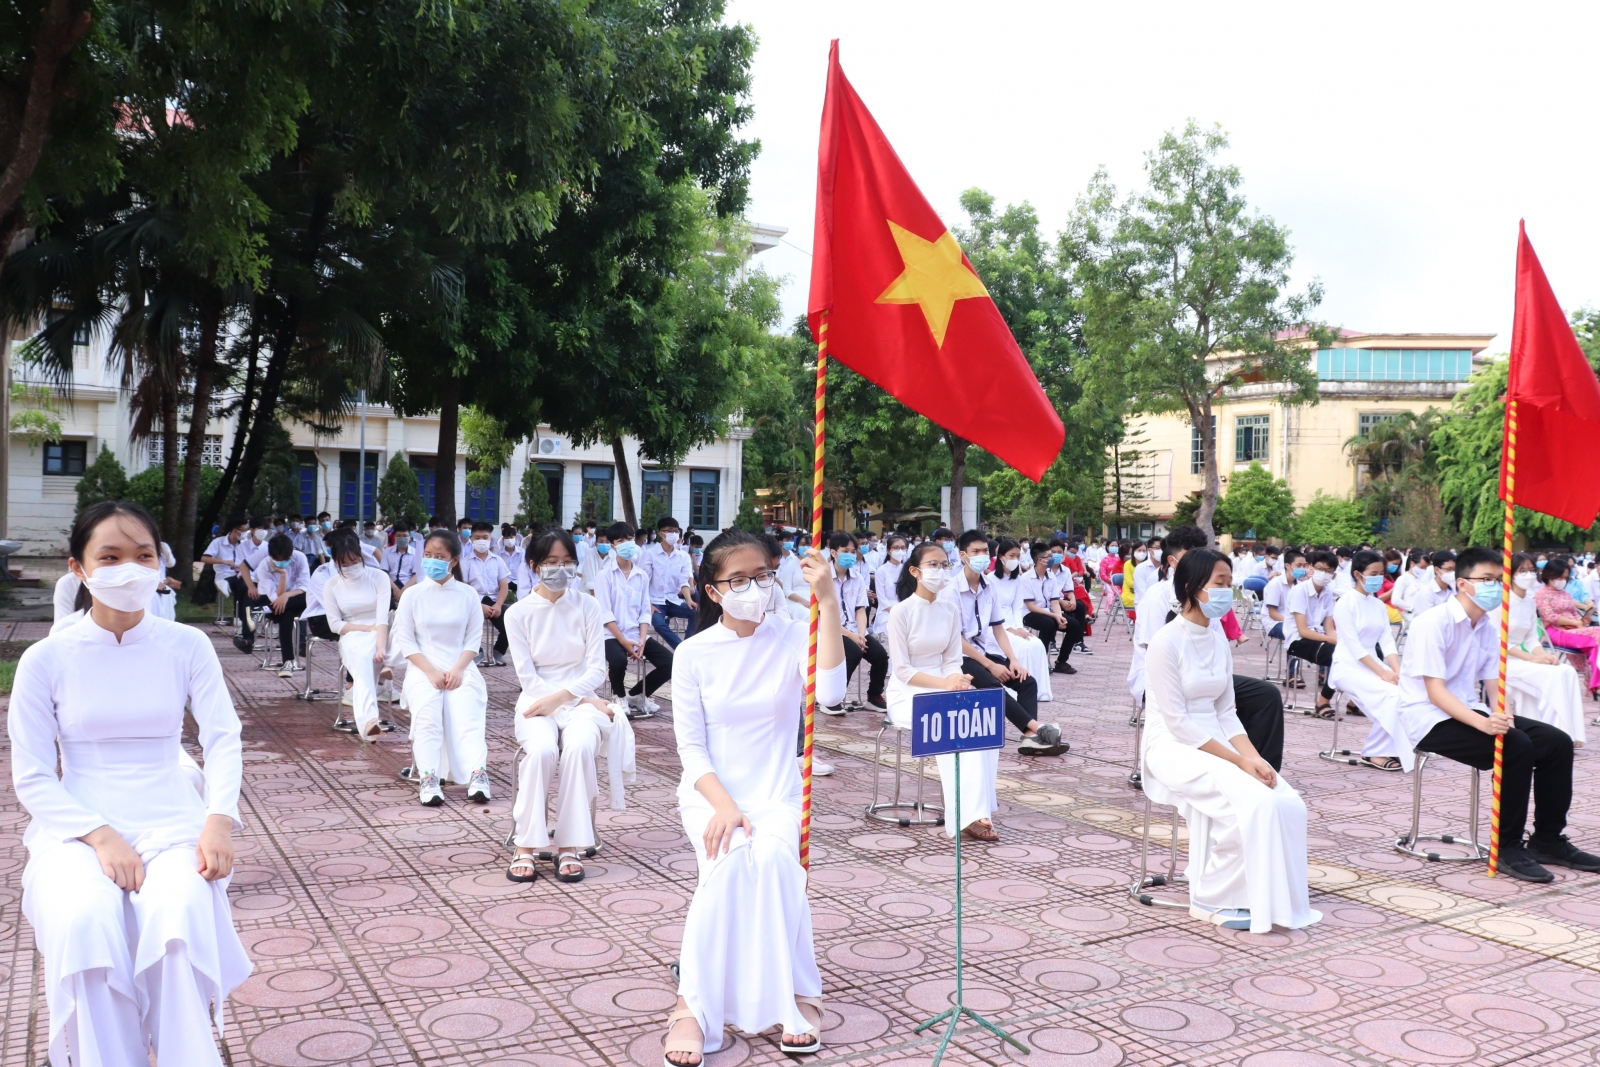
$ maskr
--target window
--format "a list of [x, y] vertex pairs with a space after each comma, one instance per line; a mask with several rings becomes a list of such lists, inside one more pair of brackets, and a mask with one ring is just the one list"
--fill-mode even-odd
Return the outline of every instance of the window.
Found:
[[[1191, 430], [1191, 474], [1201, 474], [1204, 469], [1204, 453], [1201, 435], [1198, 426], [1193, 426]], [[1216, 427], [1216, 417], [1213, 413], [1210, 417], [1210, 426], [1214, 439]]]
[[694, 529], [720, 530], [718, 514], [720, 472], [713, 470], [695, 470], [690, 472], [690, 503], [689, 526]]
[[[360, 451], [342, 451], [340, 455], [341, 485], [339, 507], [339, 517], [375, 519], [375, 493], [378, 475], [379, 455], [374, 451], [367, 451], [364, 478], [360, 474]], [[358, 486], [361, 496], [358, 502]]]
[[[88, 322], [80, 322], [74, 327], [72, 341], [73, 347], [87, 347], [90, 342], [90, 331]], [[58, 308], [53, 308], [47, 314], [47, 325], [53, 326], [69, 316], [71, 310]]]
[[83, 474], [86, 463], [87, 441], [62, 441], [55, 443], [46, 443], [44, 447], [44, 475], [79, 476]]
[[562, 519], [562, 485], [564, 477], [564, 464], [544, 462], [537, 464], [537, 468], [544, 476], [548, 501], [558, 524]]
[[644, 470], [643, 475], [641, 514], [648, 508], [651, 501], [656, 501], [656, 507], [651, 511], [658, 515], [670, 515], [672, 511], [672, 498], [673, 476], [671, 471], [659, 470]]
[[[205, 465], [220, 469], [225, 465], [222, 434], [207, 434], [204, 438], [201, 462]], [[161, 432], [151, 433], [148, 439], [150, 465], [158, 465], [164, 462], [165, 435]], [[179, 462], [186, 460], [188, 441], [187, 434], [183, 434], [178, 437], [177, 446]]]
[[[491, 472], [493, 484], [486, 488], [477, 488], [468, 483], [467, 491], [466, 518], [474, 521], [499, 522], [498, 499], [502, 474], [500, 468]], [[475, 462], [469, 459], [466, 464], [468, 473], [476, 472], [479, 468]]]
[[610, 465], [584, 464], [582, 470], [583, 493], [581, 503], [581, 510], [584, 518], [599, 523], [613, 522], [612, 499], [613, 470]]
[[1368, 436], [1376, 426], [1395, 418], [1398, 413], [1392, 412], [1363, 412], [1358, 415], [1358, 431], [1361, 436]]
[[1235, 463], [1268, 460], [1268, 444], [1270, 416], [1266, 415], [1238, 416], [1235, 421], [1236, 432]]
[[318, 466], [315, 452], [296, 452], [298, 465], [299, 509], [302, 515], [308, 517], [314, 516], [319, 509], [317, 505], [317, 482]]
[[1317, 350], [1317, 375], [1322, 380], [1463, 381], [1470, 377], [1472, 370], [1472, 352], [1468, 350], [1334, 348]]
[[408, 464], [418, 479], [419, 491], [424, 510], [430, 515], [436, 513], [437, 456], [408, 455]]

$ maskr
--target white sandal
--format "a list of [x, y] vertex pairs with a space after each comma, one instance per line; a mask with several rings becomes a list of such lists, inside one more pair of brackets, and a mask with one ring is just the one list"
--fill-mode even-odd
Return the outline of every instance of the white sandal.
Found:
[[[555, 863], [557, 880], [564, 883], [577, 883], [583, 881], [585, 873], [577, 851], [572, 849], [559, 850]], [[574, 866], [578, 868], [575, 874], [563, 873], [563, 867]]]
[[785, 1035], [780, 1035], [780, 1052], [793, 1055], [797, 1054], [802, 1055], [815, 1053], [821, 1050], [823, 1046], [821, 1031], [823, 1012], [823, 1003], [820, 997], [796, 996], [795, 1000], [798, 1007], [811, 1007], [817, 1010], [818, 1020], [808, 1029], [800, 1033], [812, 1035], [813, 1040], [802, 1044], [791, 1044], [784, 1039]]
[[[705, 1061], [705, 1040], [703, 1032], [697, 1044], [681, 1037], [675, 1039], [671, 1036], [671, 1032], [676, 1023], [685, 1019], [699, 1021], [691, 1009], [686, 1007], [673, 1010], [667, 1019], [668, 1033], [663, 1042], [663, 1067], [700, 1067]], [[687, 1053], [699, 1057], [693, 1064], [679, 1063], [667, 1057], [674, 1053]]]

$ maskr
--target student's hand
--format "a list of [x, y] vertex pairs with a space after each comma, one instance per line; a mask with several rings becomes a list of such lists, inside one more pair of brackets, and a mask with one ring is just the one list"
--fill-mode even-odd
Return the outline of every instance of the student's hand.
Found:
[[206, 881], [215, 881], [228, 876], [233, 869], [235, 856], [231, 837], [233, 822], [230, 816], [213, 814], [208, 817], [199, 837], [197, 847], [197, 870]]
[[1375, 672], [1380, 679], [1385, 682], [1394, 685], [1398, 685], [1400, 681], [1400, 676], [1396, 671], [1386, 665], [1379, 664]]
[[1059, 628], [1064, 629], [1067, 624], [1065, 616], [1059, 613], [1053, 613], [1052, 617], [1056, 622]]
[[610, 719], [615, 719], [615, 713], [610, 704], [593, 697], [583, 699], [582, 703], [589, 705], [601, 711]]
[[175, 591], [182, 588], [183, 583], [177, 579], [169, 577], [166, 581], [166, 585], [171, 589]]
[[139, 855], [125, 839], [109, 825], [103, 825], [80, 839], [94, 848], [104, 874], [120, 888], [126, 891], [136, 891], [141, 888], [145, 877], [145, 868]]
[[1007, 628], [1008, 632], [1013, 635], [1019, 637], [1026, 637], [1030, 636], [1029, 631], [1024, 628]]
[[1557, 665], [1562, 662], [1560, 657], [1542, 650], [1533, 654], [1533, 661], [1537, 663], [1549, 665]]
[[1270, 789], [1275, 788], [1277, 776], [1269, 764], [1259, 756], [1241, 757], [1239, 764], [1244, 770]]
[[1012, 664], [1011, 670], [1013, 676], [1016, 681], [1025, 681], [1029, 676], [1027, 670], [1020, 663]]
[[1502, 736], [1515, 726], [1512, 717], [1502, 710], [1487, 717], [1475, 717], [1476, 721], [1474, 723], [1481, 731], [1491, 736]]
[[1016, 676], [1014, 670], [1009, 666], [985, 658], [982, 665], [986, 667], [994, 678], [1002, 684], [1011, 680]]
[[375, 665], [381, 666], [387, 657], [384, 639], [380, 638], [376, 641], [373, 656], [373, 661]]
[[273, 615], [281, 615], [284, 611], [288, 601], [288, 597], [286, 593], [276, 597], [273, 602]]
[[814, 548], [800, 562], [803, 578], [812, 590], [819, 604], [827, 604], [836, 603], [837, 593], [832, 580], [831, 566], [821, 558], [820, 551]]
[[424, 672], [425, 676], [435, 689], [442, 691], [451, 688], [447, 680], [446, 674], [431, 666], [424, 667]]
[[705, 855], [714, 860], [728, 851], [734, 831], [742, 828], [749, 837], [753, 837], [753, 826], [749, 819], [735, 806], [731, 806], [725, 810], [718, 810], [709, 821], [704, 834]]
[[480, 605], [482, 613], [485, 618], [493, 618], [493, 610], [491, 605]]
[[626, 652], [629, 658], [633, 660], [638, 660], [642, 658], [643, 640], [641, 635], [640, 641], [632, 641], [624, 637], [618, 642]]
[[962, 673], [954, 673], [945, 677], [945, 689], [950, 691], [972, 690], [972, 676]]
[[459, 688], [463, 680], [463, 669], [452, 667], [441, 675], [440, 683], [436, 683], [436, 688], [447, 691]]
[[843, 630], [843, 636], [847, 639], [855, 643], [858, 647], [864, 650], [866, 646], [866, 638], [850, 630]]

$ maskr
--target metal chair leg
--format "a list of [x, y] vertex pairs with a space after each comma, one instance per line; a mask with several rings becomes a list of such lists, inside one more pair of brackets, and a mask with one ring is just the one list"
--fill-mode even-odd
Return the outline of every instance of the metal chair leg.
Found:
[[1318, 751], [1318, 757], [1327, 761], [1355, 766], [1360, 764], [1353, 751], [1338, 748], [1338, 734], [1348, 706], [1348, 696], [1341, 691], [1336, 691], [1333, 701], [1334, 713], [1332, 737], [1328, 749]]
[[[1417, 751], [1413, 773], [1412, 818], [1410, 832], [1397, 838], [1394, 846], [1397, 851], [1433, 862], [1453, 862], [1483, 860], [1488, 856], [1488, 848], [1478, 840], [1481, 772], [1473, 767], [1469, 791], [1469, 837], [1465, 839], [1451, 834], [1423, 834], [1419, 833], [1422, 795], [1422, 773], [1432, 753]], [[1469, 848], [1471, 853], [1465, 855], [1447, 855], [1417, 847], [1424, 841], [1437, 841], [1441, 843]]]
[[[909, 806], [902, 802], [903, 772], [903, 737], [908, 731], [894, 725], [886, 716], [875, 739], [873, 767], [873, 795], [865, 811], [866, 817], [875, 821], [894, 824], [902, 828], [927, 825], [944, 825], [943, 806], [924, 802], [924, 791], [926, 758], [917, 760], [917, 789], [915, 802]], [[892, 772], [894, 783], [892, 799], [880, 802], [881, 780], [884, 768], [880, 765], [884, 733], [891, 730], [895, 731], [895, 765]], [[904, 809], [913, 812], [911, 816], [899, 815]]]
[[1190, 902], [1166, 899], [1150, 894], [1148, 890], [1167, 886], [1188, 885], [1187, 876], [1177, 874], [1178, 811], [1176, 807], [1172, 808], [1170, 847], [1166, 875], [1150, 874], [1148, 868], [1149, 860], [1148, 853], [1152, 803], [1146, 795], [1143, 806], [1143, 828], [1140, 847], [1140, 869], [1137, 878], [1129, 884], [1129, 893], [1140, 905], [1187, 909]]

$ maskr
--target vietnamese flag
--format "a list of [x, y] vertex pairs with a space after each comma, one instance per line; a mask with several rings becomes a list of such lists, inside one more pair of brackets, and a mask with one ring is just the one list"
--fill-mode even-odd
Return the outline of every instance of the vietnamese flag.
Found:
[[837, 39], [831, 45], [821, 133], [814, 247], [808, 314], [811, 330], [830, 354], [939, 426], [984, 448], [1037, 482], [1060, 452], [1065, 429], [990, 296], [946, 227], [926, 200], [840, 68]]
[[[1501, 499], [1507, 499], [1507, 457], [1515, 459], [1514, 504], [1556, 517], [1587, 530], [1600, 514], [1600, 479], [1595, 476], [1585, 447], [1600, 435], [1600, 384], [1557, 301], [1523, 227], [1519, 224], [1514, 321], [1508, 372], [1507, 411], [1500, 489]], [[1512, 433], [1510, 401], [1514, 401], [1517, 426]]]

